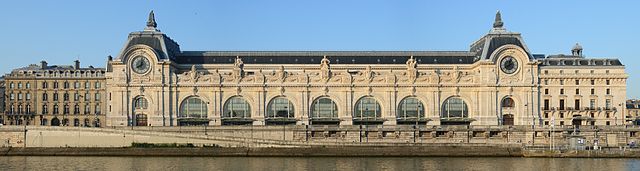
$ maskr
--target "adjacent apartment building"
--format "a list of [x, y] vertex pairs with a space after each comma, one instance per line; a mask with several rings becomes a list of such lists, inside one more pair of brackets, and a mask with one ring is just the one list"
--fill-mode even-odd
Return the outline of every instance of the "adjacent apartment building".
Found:
[[4, 76], [5, 93], [3, 107], [4, 114], [0, 118], [1, 122], [6, 125], [25, 125], [60, 126], [73, 126], [96, 127], [104, 126], [103, 123], [105, 119], [105, 104], [104, 100], [105, 90], [105, 70], [102, 68], [95, 68], [90, 66], [86, 68], [82, 68], [79, 61], [75, 61], [74, 65], [48, 65], [46, 61], [42, 61], [39, 65], [35, 64], [13, 70]]

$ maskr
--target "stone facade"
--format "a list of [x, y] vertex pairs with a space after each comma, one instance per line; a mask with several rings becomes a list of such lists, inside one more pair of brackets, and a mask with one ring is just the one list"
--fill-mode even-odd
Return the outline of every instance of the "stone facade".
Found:
[[[621, 112], [625, 110], [626, 78], [623, 65], [616, 59], [589, 59], [582, 56], [582, 49], [570, 55], [538, 55], [530, 52], [519, 33], [506, 31], [498, 13], [493, 28], [466, 51], [181, 51], [177, 43], [158, 30], [154, 16], [150, 15], [147, 26], [143, 31], [131, 33], [120, 54], [108, 60], [106, 77], [108, 98], [107, 125], [118, 126], [236, 125], [241, 124], [265, 125], [280, 124], [314, 125], [321, 124], [360, 125], [398, 125], [403, 124], [436, 125], [518, 125], [571, 124], [575, 120], [577, 124], [588, 125], [623, 124]], [[595, 100], [595, 105], [587, 105], [591, 100]], [[562, 99], [565, 105], [558, 104]], [[544, 106], [547, 99], [549, 104]]]
[[81, 68], [79, 61], [75, 61], [75, 65], [48, 65], [46, 61], [42, 61], [40, 65], [34, 64], [21, 68], [15, 69], [10, 73], [5, 75], [6, 91], [7, 97], [5, 107], [5, 113], [2, 117], [5, 125], [25, 125], [60, 126], [88, 126], [95, 127], [104, 126], [101, 124], [105, 119], [105, 105], [104, 101], [105, 89], [105, 68]]
[[640, 125], [640, 100], [636, 99], [631, 99], [626, 101], [626, 109], [625, 118], [626, 122], [631, 123], [634, 125]]

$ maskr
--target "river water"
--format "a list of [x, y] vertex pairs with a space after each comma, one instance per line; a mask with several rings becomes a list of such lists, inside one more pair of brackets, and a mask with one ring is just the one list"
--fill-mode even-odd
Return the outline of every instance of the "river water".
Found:
[[0, 170], [137, 170], [226, 170], [230, 171], [251, 170], [267, 170], [271, 171], [290, 170], [316, 170], [320, 171], [341, 170], [389, 170], [393, 171], [428, 170], [506, 170], [531, 171], [551, 170], [640, 170], [640, 159], [601, 159], [567, 158], [477, 158], [427, 157], [423, 158], [401, 157], [350, 157], [346, 158], [340, 157], [311, 157], [307, 158], [297, 157], [51, 157], [29, 156], [13, 156], [11, 157], [0, 157]]

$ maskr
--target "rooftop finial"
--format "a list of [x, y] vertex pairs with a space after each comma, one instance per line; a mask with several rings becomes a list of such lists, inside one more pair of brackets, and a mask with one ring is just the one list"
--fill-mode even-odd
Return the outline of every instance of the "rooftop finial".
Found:
[[578, 44], [580, 43], [576, 43], [572, 49], [572, 55], [575, 56], [582, 56], [582, 53], [583, 49], [581, 45]]
[[493, 24], [493, 28], [502, 28], [504, 24], [502, 21], [501, 16], [501, 14], [499, 10], [498, 10], [495, 17], [495, 22]]
[[149, 15], [147, 23], [147, 28], [151, 28], [155, 29], [157, 27], [157, 23], [156, 23], [153, 10], [149, 13]]

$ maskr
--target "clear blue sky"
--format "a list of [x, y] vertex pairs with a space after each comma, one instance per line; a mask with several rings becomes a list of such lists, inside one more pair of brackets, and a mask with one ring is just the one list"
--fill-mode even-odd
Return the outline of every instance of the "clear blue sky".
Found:
[[122, 47], [129, 32], [143, 30], [149, 10], [155, 10], [159, 28], [179, 43], [182, 50], [467, 50], [471, 43], [490, 30], [496, 10], [501, 10], [506, 28], [511, 31], [521, 32], [530, 50], [540, 54], [570, 53], [570, 49], [577, 41], [582, 44], [588, 57], [609, 57], [620, 58], [630, 75], [628, 83], [628, 98], [640, 98], [640, 84], [638, 70], [640, 59], [638, 55], [640, 34], [640, 1], [586, 1], [582, 0], [524, 1], [491, 0], [483, 1], [402, 1], [380, 0], [265, 1], [261, 0], [195, 1], [124, 0], [94, 1], [79, 0], [73, 1], [62, 0], [50, 1], [20, 0], [2, 2], [0, 9], [0, 73], [8, 73], [11, 69], [46, 60], [51, 64], [72, 64], [73, 60], [80, 59], [84, 66], [89, 65], [104, 67], [107, 55], [116, 56]]

